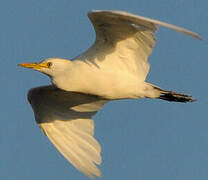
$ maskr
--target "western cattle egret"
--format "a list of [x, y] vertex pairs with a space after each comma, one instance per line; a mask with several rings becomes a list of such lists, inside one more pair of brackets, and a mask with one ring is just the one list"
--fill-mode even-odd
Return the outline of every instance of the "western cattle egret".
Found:
[[148, 57], [151, 53], [156, 41], [153, 33], [157, 31], [157, 26], [163, 26], [193, 37], [201, 40], [199, 35], [188, 30], [169, 24], [148, 18], [120, 11], [101, 10], [97, 10], [87, 13], [94, 27], [96, 34], [96, 39], [94, 44], [85, 52], [70, 61], [65, 59], [54, 58], [50, 58], [38, 63], [26, 63], [20, 64], [20, 66], [33, 69], [48, 75], [52, 81], [52, 85], [35, 88], [30, 90], [28, 94], [28, 99], [34, 111], [36, 121], [45, 134], [66, 159], [69, 161], [80, 171], [91, 178], [95, 176], [101, 177], [101, 173], [95, 164], [101, 164], [101, 147], [97, 140], [93, 137], [94, 133], [94, 122], [91, 118], [105, 103], [111, 100], [124, 99], [129, 98], [133, 99], [144, 98], [157, 98], [169, 101], [184, 102], [192, 102], [193, 100], [191, 96], [164, 90], [149, 83], [145, 82], [149, 69]]

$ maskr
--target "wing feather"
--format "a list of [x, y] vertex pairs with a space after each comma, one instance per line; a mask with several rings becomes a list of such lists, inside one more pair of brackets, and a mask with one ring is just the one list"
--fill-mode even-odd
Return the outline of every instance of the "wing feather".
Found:
[[101, 177], [101, 173], [95, 164], [101, 164], [102, 160], [101, 155], [101, 147], [98, 141], [93, 137], [94, 133], [94, 121], [90, 118], [103, 106], [106, 101], [94, 96], [90, 96], [82, 94], [63, 91], [51, 85], [52, 86], [46, 86], [35, 88], [30, 90], [28, 94], [28, 99], [34, 111], [35, 118], [39, 126], [44, 132], [49, 139], [65, 158], [69, 161], [80, 171], [91, 178], [95, 176]]
[[144, 81], [149, 71], [150, 66], [148, 62], [148, 58], [151, 53], [156, 41], [154, 34], [157, 30], [157, 26], [163, 26], [193, 37], [198, 39], [202, 39], [198, 34], [177, 26], [169, 24], [156, 20], [136, 15], [121, 11], [99, 10], [88, 12], [88, 16], [92, 23], [94, 27], [96, 34], [96, 40], [94, 44], [85, 52], [81, 55], [75, 58], [77, 60], [81, 60], [100, 68], [108, 70], [113, 69], [119, 70], [123, 72], [127, 71], [140, 79]]

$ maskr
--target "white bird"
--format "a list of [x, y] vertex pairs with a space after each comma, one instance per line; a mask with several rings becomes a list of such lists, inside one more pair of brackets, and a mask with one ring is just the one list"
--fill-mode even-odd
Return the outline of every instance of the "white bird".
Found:
[[169, 101], [184, 102], [192, 102], [193, 100], [191, 96], [186, 95], [170, 91], [166, 91], [149, 83], [145, 82], [149, 69], [148, 57], [151, 53], [156, 41], [154, 35], [158, 25], [166, 27], [191, 36], [198, 39], [202, 39], [199, 35], [188, 30], [169, 24], [148, 18], [120, 11], [115, 11], [105, 10], [103, 11], [98, 10], [87, 13], [94, 27], [96, 34], [96, 39], [94, 44], [85, 52], [70, 61], [65, 59], [54, 58], [50, 58], [38, 63], [26, 63], [20, 64], [20, 66], [33, 69], [48, 75], [51, 79], [53, 85], [31, 89], [28, 94], [28, 99], [34, 111], [36, 121], [45, 134], [66, 159], [69, 161], [80, 171], [91, 178], [95, 176], [101, 177], [101, 173], [95, 164], [101, 164], [101, 147], [97, 140], [93, 137], [94, 133], [94, 122], [91, 118], [105, 103], [111, 100], [124, 99], [130, 98], [134, 99], [145, 98], [157, 98]]

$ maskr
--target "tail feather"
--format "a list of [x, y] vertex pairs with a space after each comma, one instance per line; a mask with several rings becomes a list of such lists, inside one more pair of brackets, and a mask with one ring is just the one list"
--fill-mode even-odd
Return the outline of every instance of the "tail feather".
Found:
[[187, 95], [174, 92], [170, 91], [165, 91], [163, 92], [162, 92], [159, 98], [160, 99], [168, 101], [172, 101], [185, 103], [186, 102], [192, 102], [197, 101], [191, 97], [192, 96]]
[[160, 94], [161, 95], [157, 98], [168, 101], [182, 102], [183, 103], [189, 102], [192, 102], [197, 101], [191, 97], [193, 96], [191, 96], [184, 94], [179, 93], [171, 91], [166, 91], [161, 89], [157, 87], [153, 87], [158, 90], [159, 90]]

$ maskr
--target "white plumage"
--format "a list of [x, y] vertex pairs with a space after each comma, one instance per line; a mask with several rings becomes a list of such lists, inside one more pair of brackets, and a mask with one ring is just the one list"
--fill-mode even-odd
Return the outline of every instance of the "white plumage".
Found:
[[100, 145], [94, 137], [94, 122], [91, 118], [104, 104], [106, 101], [94, 96], [92, 96], [76, 93], [63, 91], [59, 89], [54, 86], [44, 86], [36, 88], [30, 90], [28, 94], [28, 99], [31, 104], [35, 114], [36, 121], [45, 134], [63, 155], [67, 159], [78, 169], [85, 174], [92, 178], [94, 175], [101, 176], [101, 173], [94, 163], [99, 164], [102, 162], [101, 154], [101, 149]]
[[154, 37], [158, 25], [166, 27], [191, 36], [198, 39], [201, 39], [199, 35], [186, 29], [148, 18], [143, 17], [120, 11], [91, 11], [88, 15], [95, 29], [96, 35], [96, 41], [87, 51], [70, 61], [65, 59], [53, 58], [46, 59], [40, 63], [26, 63], [20, 64], [20, 66], [34, 69], [48, 75], [51, 79], [53, 84], [49, 86], [38, 87], [30, 90], [28, 94], [28, 99], [34, 111], [35, 117], [38, 124], [54, 145], [62, 154], [69, 161], [79, 170], [91, 178], [95, 176], [101, 177], [101, 171], [95, 166], [102, 162], [100, 145], [94, 137], [94, 122], [91, 118], [105, 103], [111, 100], [130, 98], [159, 98], [164, 100], [180, 102], [190, 102], [194, 100], [190, 96], [170, 91], [163, 90], [145, 81], [150, 66], [148, 62], [148, 58], [151, 53], [156, 41]]

